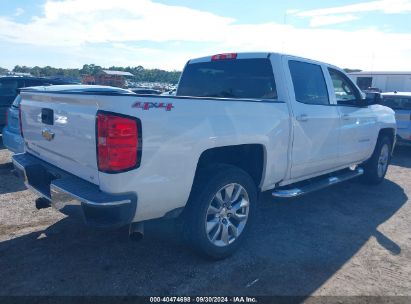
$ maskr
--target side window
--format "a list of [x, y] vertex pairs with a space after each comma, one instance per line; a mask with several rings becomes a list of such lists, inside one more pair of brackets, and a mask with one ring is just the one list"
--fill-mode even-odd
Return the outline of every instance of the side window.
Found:
[[297, 61], [289, 61], [289, 66], [294, 88], [296, 99], [299, 102], [307, 104], [320, 105], [329, 105], [329, 98], [326, 84], [324, 76], [322, 71], [321, 66], [314, 64]]
[[336, 98], [338, 104], [349, 104], [354, 105], [359, 98], [358, 93], [355, 87], [351, 81], [344, 74], [339, 71], [329, 68], [329, 72], [333, 83], [334, 91]]

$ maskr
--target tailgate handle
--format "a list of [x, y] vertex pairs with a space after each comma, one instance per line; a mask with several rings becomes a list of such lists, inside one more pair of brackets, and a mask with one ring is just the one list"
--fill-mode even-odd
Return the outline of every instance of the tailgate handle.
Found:
[[54, 113], [52, 109], [46, 108], [42, 108], [41, 113], [41, 117], [42, 123], [49, 125], [53, 125], [54, 123]]

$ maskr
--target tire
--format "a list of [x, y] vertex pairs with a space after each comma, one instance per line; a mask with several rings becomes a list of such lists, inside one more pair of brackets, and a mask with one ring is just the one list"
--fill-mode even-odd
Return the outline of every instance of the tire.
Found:
[[194, 183], [193, 189], [183, 215], [184, 225], [183, 225], [186, 235], [186, 239], [195, 250], [202, 255], [215, 260], [223, 259], [233, 254], [240, 245], [249, 230], [257, 200], [257, 190], [253, 180], [247, 173], [236, 167], [228, 165], [218, 165], [205, 169], [203, 169]]
[[381, 183], [384, 179], [391, 159], [392, 142], [388, 136], [383, 136], [378, 139], [375, 149], [370, 159], [363, 165], [364, 173], [361, 179], [364, 183], [368, 184], [372, 184], [376, 185]]

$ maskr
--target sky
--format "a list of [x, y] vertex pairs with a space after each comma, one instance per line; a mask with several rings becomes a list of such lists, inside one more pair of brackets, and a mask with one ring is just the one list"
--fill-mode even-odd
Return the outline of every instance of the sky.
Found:
[[0, 0], [0, 67], [11, 69], [16, 65], [80, 68], [86, 63], [104, 66], [142, 66], [146, 68], [159, 68], [167, 70], [182, 70], [188, 59], [227, 52], [265, 51], [286, 53], [327, 62], [345, 68], [355, 68], [372, 71], [411, 71], [411, 0], [342, 1], [298, 0], [280, 1], [274, 0], [62, 0]]

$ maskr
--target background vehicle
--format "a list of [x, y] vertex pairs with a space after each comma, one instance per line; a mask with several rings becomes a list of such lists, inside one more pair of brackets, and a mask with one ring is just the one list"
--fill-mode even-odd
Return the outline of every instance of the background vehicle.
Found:
[[397, 142], [403, 144], [411, 144], [411, 92], [391, 92], [389, 93], [383, 93], [382, 95], [383, 97], [382, 104], [389, 107], [395, 111], [396, 120], [397, 124]]
[[176, 94], [176, 89], [174, 89], [170, 91], [167, 91], [161, 94], [162, 95], [171, 96], [175, 96]]
[[152, 95], [160, 95], [162, 92], [158, 90], [145, 88], [131, 88], [129, 90], [137, 94], [143, 95], [147, 94]]
[[21, 96], [18, 94], [14, 101], [10, 107], [7, 111], [6, 116], [7, 118], [6, 125], [3, 130], [2, 134], [3, 138], [3, 143], [6, 147], [6, 148], [15, 153], [20, 153], [24, 152], [24, 141], [22, 135], [21, 137], [20, 125], [19, 112], [19, 108], [21, 100]]
[[182, 234], [198, 251], [214, 258], [223, 258], [234, 252], [246, 234], [255, 211], [258, 191], [272, 190], [273, 196], [285, 198], [299, 196], [345, 180], [361, 176], [364, 182], [375, 184], [382, 182], [386, 173], [395, 141], [395, 116], [392, 110], [377, 103], [376, 99], [364, 99], [359, 89], [341, 69], [331, 65], [298, 57], [271, 53], [229, 53], [189, 60], [183, 72], [175, 96], [137, 96], [129, 91], [106, 87], [85, 86], [33, 88], [22, 91], [21, 114], [26, 153], [13, 156], [16, 173], [25, 179], [27, 185], [60, 209], [67, 204], [80, 202], [87, 223], [99, 226], [118, 226], [129, 224], [131, 236], [141, 236], [143, 221], [156, 218], [180, 216], [183, 222]]
[[0, 130], [3, 128], [6, 122], [6, 114], [8, 109], [11, 105], [16, 97], [20, 88], [36, 86], [60, 85], [65, 84], [73, 84], [73, 81], [68, 81], [58, 78], [46, 78], [26, 76], [5, 76], [0, 78]]
[[382, 93], [380, 89], [378, 88], [370, 87], [361, 91], [365, 92], [363, 93]]
[[387, 92], [400, 91], [407, 92], [411, 91], [411, 71], [363, 71], [359, 72], [352, 72], [348, 74], [351, 78], [358, 86], [361, 90], [367, 90], [371, 87], [372, 88], [377, 89], [381, 92]]
[[[59, 78], [38, 78], [26, 76], [24, 77], [9, 76], [7, 77], [0, 77], [0, 86], [2, 86], [3, 90], [0, 89], [0, 131], [1, 129], [1, 124], [5, 124], [4, 128], [2, 129], [3, 143], [9, 150], [15, 153], [20, 153], [24, 152], [24, 145], [23, 138], [21, 137], [19, 117], [19, 106], [21, 98], [17, 95], [22, 87], [35, 86], [61, 85], [64, 84], [73, 84], [72, 81]], [[9, 102], [14, 95], [14, 101], [10, 106]]]

